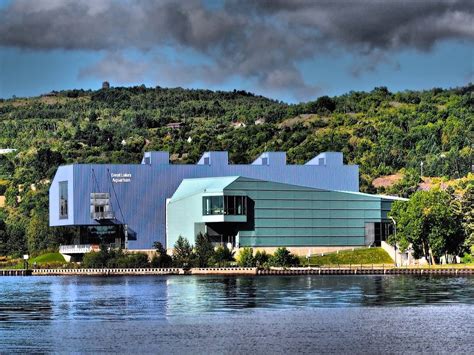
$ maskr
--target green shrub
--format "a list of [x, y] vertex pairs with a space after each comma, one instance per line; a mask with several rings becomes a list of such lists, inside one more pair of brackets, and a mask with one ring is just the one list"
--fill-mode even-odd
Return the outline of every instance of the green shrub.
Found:
[[82, 262], [82, 266], [85, 268], [102, 268], [106, 267], [109, 259], [108, 253], [102, 250], [98, 252], [94, 252], [86, 253], [83, 258]]
[[128, 254], [118, 258], [117, 263], [117, 267], [122, 268], [145, 268], [149, 267], [149, 263], [147, 255], [143, 253], [135, 253], [133, 254]]
[[257, 264], [253, 255], [253, 250], [252, 248], [244, 247], [240, 252], [238, 256], [238, 260], [237, 262], [239, 266], [244, 267], [253, 267]]
[[94, 252], [86, 253], [83, 258], [82, 265], [85, 268], [144, 268], [149, 267], [148, 257], [145, 253], [124, 254], [122, 250], [112, 250], [108, 251], [107, 249], [103, 248], [98, 252]]
[[288, 267], [295, 266], [299, 265], [299, 259], [294, 255], [288, 250], [288, 249], [280, 247], [282, 248], [278, 248], [275, 252], [270, 258], [269, 262], [271, 266], [284, 267]]
[[211, 259], [214, 266], [220, 267], [224, 267], [228, 266], [232, 263], [231, 262], [235, 261], [234, 256], [234, 252], [230, 250], [225, 246], [218, 246], [215, 250], [214, 254]]
[[151, 263], [151, 267], [158, 268], [166, 268], [171, 266], [172, 264], [172, 260], [171, 256], [168, 255], [166, 250], [160, 242], [156, 242], [155, 241], [154, 246], [156, 250], [156, 255], [152, 257]]
[[260, 267], [268, 263], [270, 256], [270, 255], [266, 253], [266, 251], [262, 250], [264, 251], [257, 251], [254, 256], [255, 264], [258, 267]]
[[463, 257], [462, 258], [462, 263], [468, 264], [469, 263], [474, 263], [474, 256], [468, 253], [465, 253]]

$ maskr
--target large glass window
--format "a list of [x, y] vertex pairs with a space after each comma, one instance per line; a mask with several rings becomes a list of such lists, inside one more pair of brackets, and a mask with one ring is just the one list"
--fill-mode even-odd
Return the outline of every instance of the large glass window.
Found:
[[203, 198], [203, 215], [246, 215], [247, 203], [247, 196], [207, 196]]
[[205, 196], [207, 197], [203, 197], [203, 215], [220, 215], [224, 214], [223, 200], [223, 196]]
[[59, 218], [62, 219], [67, 219], [68, 217], [68, 182], [66, 181], [61, 181], [63, 182], [59, 182]]

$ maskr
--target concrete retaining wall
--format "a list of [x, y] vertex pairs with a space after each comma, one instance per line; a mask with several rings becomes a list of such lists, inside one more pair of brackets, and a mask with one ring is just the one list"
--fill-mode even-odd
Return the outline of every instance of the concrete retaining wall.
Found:
[[193, 268], [190, 270], [190, 274], [195, 275], [206, 275], [210, 274], [225, 275], [257, 275], [257, 268]]
[[326, 268], [322, 267], [316, 268], [308, 267], [286, 268], [278, 268], [274, 267], [269, 269], [245, 268], [194, 268], [189, 270], [185, 270], [177, 268], [148, 268], [144, 269], [128, 268], [106, 269], [46, 269], [26, 270], [22, 269], [14, 270], [0, 269], [0, 276], [26, 276], [30, 275], [37, 276], [110, 276], [132, 275], [134, 276], [147, 275], [225, 275], [229, 276], [242, 275], [254, 276], [259, 275], [403, 275], [474, 275], [474, 268], [398, 268], [388, 265], [384, 267], [363, 265], [364, 266], [343, 266], [336, 268]]
[[258, 270], [258, 275], [474, 275], [474, 268], [430, 268], [412, 268], [378, 267], [365, 266], [361, 267], [354, 266], [352, 267], [326, 268], [290, 268], [286, 269], [282, 268], [274, 268]]
[[37, 276], [65, 275], [88, 275], [92, 276], [115, 275], [175, 275], [184, 274], [183, 269], [177, 268], [117, 268], [109, 269], [103, 268], [105, 269], [38, 269], [32, 270], [32, 275]]

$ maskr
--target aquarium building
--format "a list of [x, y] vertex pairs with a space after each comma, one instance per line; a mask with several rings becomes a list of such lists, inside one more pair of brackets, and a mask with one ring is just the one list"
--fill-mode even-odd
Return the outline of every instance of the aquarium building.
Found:
[[76, 226], [76, 236], [71, 245], [60, 246], [64, 254], [83, 253], [92, 250], [102, 243], [134, 250], [151, 250], [157, 240], [171, 249], [180, 234], [193, 242], [197, 232], [207, 233], [214, 243], [230, 243], [235, 247], [249, 246], [267, 248], [282, 246], [294, 248], [337, 248], [370, 245], [384, 237], [389, 231], [388, 213], [393, 198], [359, 193], [358, 165], [343, 165], [343, 154], [338, 152], [323, 152], [302, 165], [288, 165], [285, 152], [264, 152], [252, 163], [247, 165], [229, 164], [227, 152], [206, 152], [196, 164], [170, 164], [168, 152], [146, 152], [140, 164], [74, 164], [59, 167], [50, 187], [49, 198], [49, 210], [50, 226]]

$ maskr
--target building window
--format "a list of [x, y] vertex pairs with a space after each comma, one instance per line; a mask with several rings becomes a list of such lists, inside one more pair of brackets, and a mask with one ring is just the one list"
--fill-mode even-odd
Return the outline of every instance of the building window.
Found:
[[223, 200], [223, 196], [205, 196], [207, 197], [203, 197], [203, 215], [220, 215], [224, 214]]
[[91, 218], [96, 220], [113, 219], [116, 217], [112, 209], [110, 198], [110, 193], [100, 193], [94, 192], [90, 194], [90, 208]]
[[66, 181], [61, 181], [63, 182], [59, 182], [59, 218], [62, 219], [67, 219], [68, 217], [68, 182]]
[[203, 199], [203, 215], [246, 215], [247, 205], [247, 196], [204, 196]]

